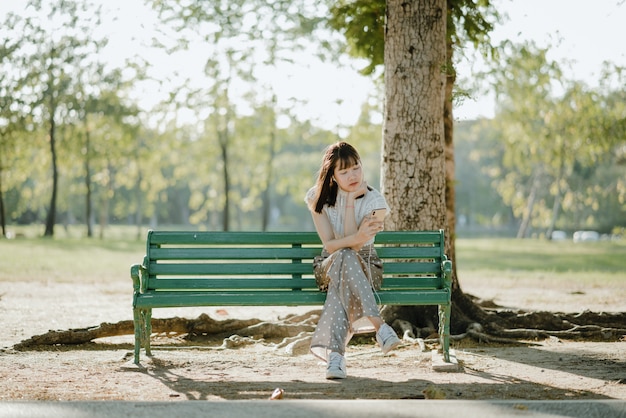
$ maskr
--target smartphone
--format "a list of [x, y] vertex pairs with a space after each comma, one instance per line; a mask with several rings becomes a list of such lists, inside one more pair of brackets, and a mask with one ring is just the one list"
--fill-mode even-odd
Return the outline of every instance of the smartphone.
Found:
[[372, 219], [379, 222], [384, 222], [384, 220], [386, 213], [386, 209], [384, 208], [379, 208], [381, 209], [376, 209], [372, 211], [371, 216]]

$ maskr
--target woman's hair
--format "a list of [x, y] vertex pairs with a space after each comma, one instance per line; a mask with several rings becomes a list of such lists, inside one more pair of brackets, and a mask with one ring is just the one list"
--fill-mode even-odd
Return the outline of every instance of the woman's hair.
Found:
[[360, 157], [356, 149], [345, 141], [340, 141], [327, 147], [323, 156], [321, 165], [316, 183], [316, 196], [311, 202], [312, 208], [316, 213], [321, 213], [324, 205], [334, 206], [336, 202], [338, 189], [338, 185], [333, 179], [333, 175], [336, 168], [342, 169], [349, 168], [361, 162]]

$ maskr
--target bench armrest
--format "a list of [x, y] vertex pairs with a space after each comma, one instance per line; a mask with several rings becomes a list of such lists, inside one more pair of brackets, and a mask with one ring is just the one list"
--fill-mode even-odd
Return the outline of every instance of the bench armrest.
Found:
[[133, 284], [133, 285], [134, 292], [138, 292], [140, 291], [140, 287], [141, 281], [140, 274], [141, 265], [139, 264], [133, 264], [130, 269], [130, 273]]
[[450, 289], [451, 288], [452, 280], [452, 262], [449, 260], [444, 256], [445, 257], [441, 264], [442, 264], [441, 268], [442, 268], [444, 284], [446, 288]]
[[145, 277], [146, 279], [147, 270], [145, 266], [145, 258], [143, 264], [135, 264], [131, 265], [130, 269], [130, 273], [133, 284], [134, 295], [138, 295], [145, 290], [146, 282]]

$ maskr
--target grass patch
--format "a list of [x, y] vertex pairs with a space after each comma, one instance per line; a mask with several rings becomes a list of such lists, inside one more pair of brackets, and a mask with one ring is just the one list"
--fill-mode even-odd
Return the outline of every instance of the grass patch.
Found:
[[574, 272], [594, 271], [598, 272], [617, 273], [623, 271], [626, 266], [626, 242], [618, 241], [607, 241], [591, 243], [553, 242], [540, 240], [484, 239], [460, 239], [456, 241], [457, 268], [468, 271], [482, 269], [501, 271], [515, 271]]
[[608, 241], [581, 243], [565, 242], [557, 242], [529, 239], [524, 240], [510, 239], [458, 239], [456, 243], [456, 263], [461, 283], [468, 281], [476, 284], [481, 280], [495, 280], [513, 282], [527, 286], [534, 286], [538, 283], [552, 283], [552, 287], [567, 287], [574, 283], [596, 287], [609, 286], [626, 287], [626, 241]]
[[118, 239], [109, 239], [105, 240], [81, 238], [24, 238], [12, 240], [0, 239], [0, 251], [3, 261], [0, 265], [0, 282], [15, 281], [38, 282], [44, 283], [51, 282], [71, 282], [94, 283], [107, 280], [128, 280], [130, 289], [130, 264], [141, 262], [145, 251], [145, 243], [138, 240]]

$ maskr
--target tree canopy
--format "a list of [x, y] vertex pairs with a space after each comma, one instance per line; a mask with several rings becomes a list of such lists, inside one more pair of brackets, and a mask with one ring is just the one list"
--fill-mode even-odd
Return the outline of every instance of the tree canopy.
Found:
[[[372, 92], [356, 125], [330, 131], [295, 115], [293, 108], [277, 105], [271, 87], [259, 83], [257, 58], [269, 69], [293, 59], [293, 51], [309, 51], [312, 56], [332, 59], [346, 50], [364, 62], [370, 76], [380, 80], [383, 48], [384, 2], [307, 2], [275, 1], [270, 9], [266, 2], [203, 2], [199, 8], [189, 9], [179, 2], [148, 1], [160, 17], [159, 31], [150, 46], [176, 59], [178, 51], [191, 50], [204, 57], [203, 81], [197, 84], [173, 74], [170, 83], [158, 79], [154, 93], [167, 98], [153, 108], [146, 108], [135, 94], [152, 74], [142, 56], [115, 68], [98, 54], [107, 42], [102, 35], [103, 17], [96, 1], [30, 2], [29, 11], [5, 15], [0, 40], [0, 211], [3, 235], [7, 224], [46, 223], [55, 203], [54, 223], [85, 225], [86, 234], [92, 236], [91, 227], [99, 222], [101, 233], [109, 222], [157, 225], [167, 224], [216, 229], [313, 228], [300, 220], [306, 214], [301, 193], [311, 184], [320, 148], [342, 136], [360, 149], [371, 173], [379, 170], [383, 110], [382, 83]], [[549, 233], [551, 229], [593, 228], [606, 232], [623, 227], [624, 201], [623, 167], [624, 99], [623, 70], [608, 64], [598, 89], [560, 77], [561, 90], [553, 88], [559, 64], [545, 61], [545, 52], [531, 45], [508, 45], [500, 49], [500, 65], [494, 65], [494, 87], [499, 93], [499, 111], [494, 120], [455, 125], [456, 148], [470, 147], [467, 153], [457, 153], [457, 176], [451, 180], [458, 194], [456, 211], [474, 226], [518, 229], [527, 218], [525, 235]], [[459, 52], [467, 42], [479, 44], [497, 17], [489, 2], [448, 2], [448, 38]], [[548, 66], [556, 71], [546, 74], [546, 96], [528, 87], [534, 70], [543, 73]], [[534, 172], [539, 180], [532, 211], [527, 210]], [[48, 16], [60, 29], [52, 36]], [[233, 79], [243, 79], [248, 87], [242, 91]], [[469, 169], [477, 184], [459, 172]], [[57, 187], [53, 187], [53, 172], [57, 171]], [[379, 184], [376, 175], [368, 181]], [[538, 108], [544, 113], [528, 114]]]

